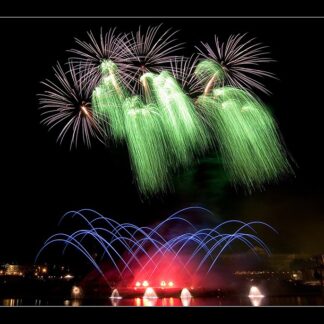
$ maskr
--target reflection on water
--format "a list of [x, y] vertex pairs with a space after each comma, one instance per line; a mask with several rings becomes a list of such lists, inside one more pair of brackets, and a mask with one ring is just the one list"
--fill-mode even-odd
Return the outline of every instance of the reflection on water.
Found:
[[157, 303], [157, 299], [159, 298], [153, 297], [154, 298], [143, 297], [143, 306], [146, 306], [151, 307], [156, 305]]
[[121, 298], [111, 298], [110, 297], [112, 306], [116, 307], [117, 306], [119, 305]]
[[181, 299], [182, 305], [186, 307], [189, 306], [190, 306], [191, 301], [192, 297], [182, 297]]
[[260, 306], [263, 298], [265, 297], [261, 292], [259, 288], [255, 286], [252, 286], [250, 289], [249, 295], [248, 296], [250, 300], [252, 305], [255, 306]]
[[90, 300], [78, 298], [68, 299], [32, 299], [12, 298], [2, 299], [2, 306], [24, 306], [26, 305], [37, 306], [58, 305], [74, 307], [88, 305], [125, 306], [133, 306], [137, 307], [146, 306], [150, 307], [155, 306], [161, 307], [184, 306], [253, 306], [286, 305], [324, 305], [324, 295], [311, 296], [304, 296], [268, 297], [255, 296], [245, 297], [236, 297], [234, 296], [226, 298], [217, 297], [203, 298], [199, 297], [189, 298], [176, 298], [172, 297], [166, 298], [135, 298], [113, 299], [115, 298], [95, 299]]
[[252, 305], [255, 306], [261, 306], [261, 303], [264, 297], [265, 296], [249, 296], [249, 300], [250, 299]]
[[18, 306], [22, 305], [22, 299], [4, 299], [3, 302], [3, 306]]
[[71, 306], [76, 307], [81, 305], [81, 300], [79, 299], [73, 299], [71, 303]]
[[135, 304], [135, 306], [142, 306], [141, 302], [141, 298], [134, 298]]
[[192, 296], [190, 292], [187, 288], [183, 288], [180, 295], [181, 301], [183, 306], [187, 307], [188, 305], [189, 307], [191, 302]]

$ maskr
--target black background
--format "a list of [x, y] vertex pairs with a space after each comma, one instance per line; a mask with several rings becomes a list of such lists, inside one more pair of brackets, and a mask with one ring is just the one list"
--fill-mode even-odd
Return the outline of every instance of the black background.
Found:
[[[56, 224], [63, 213], [72, 209], [91, 208], [122, 221], [126, 220], [139, 224], [149, 224], [165, 217], [180, 208], [198, 204], [213, 210], [223, 220], [229, 218], [266, 220], [280, 232], [279, 236], [270, 239], [274, 252], [306, 252], [312, 254], [323, 252], [323, 153], [322, 135], [323, 129], [323, 85], [324, 67], [322, 45], [323, 19], [185, 19], [177, 18], [169, 19], [137, 18], [113, 19], [0, 19], [1, 41], [1, 56], [2, 154], [0, 256], [0, 262], [31, 262], [45, 239], [57, 230]], [[133, 182], [127, 154], [124, 148], [106, 148], [96, 144], [91, 151], [87, 149], [69, 150], [68, 144], [61, 146], [56, 143], [57, 131], [49, 132], [40, 123], [37, 94], [43, 91], [40, 81], [52, 77], [52, 67], [58, 61], [64, 63], [69, 56], [66, 50], [74, 47], [74, 37], [85, 39], [88, 30], [98, 33], [101, 26], [106, 30], [115, 26], [120, 31], [135, 31], [138, 26], [156, 25], [161, 23], [178, 31], [178, 39], [187, 43], [184, 54], [191, 54], [200, 41], [213, 43], [213, 35], [217, 34], [224, 39], [233, 33], [248, 33], [270, 47], [272, 57], [278, 61], [270, 69], [279, 77], [279, 81], [265, 81], [273, 95], [260, 97], [271, 107], [289, 151], [296, 162], [295, 168], [296, 176], [285, 179], [279, 184], [267, 186], [265, 191], [248, 195], [241, 190], [235, 191], [233, 187], [217, 183], [220, 172], [213, 173], [205, 162], [194, 169], [194, 174], [185, 171], [175, 178], [175, 192], [148, 201], [141, 199]], [[210, 186], [210, 173], [215, 177], [214, 186]]]

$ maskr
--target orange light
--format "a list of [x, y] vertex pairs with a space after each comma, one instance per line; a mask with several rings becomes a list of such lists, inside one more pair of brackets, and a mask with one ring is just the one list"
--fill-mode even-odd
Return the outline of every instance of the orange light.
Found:
[[144, 280], [146, 281], [143, 281], [142, 286], [144, 287], [148, 287], [149, 285], [148, 281]]
[[72, 290], [72, 293], [75, 295], [79, 295], [81, 291], [79, 287], [75, 286], [74, 286]]
[[173, 287], [174, 285], [174, 284], [171, 280], [168, 284], [169, 287]]
[[141, 285], [141, 284], [138, 280], [135, 285], [136, 287], [140, 287]]
[[89, 113], [85, 105], [81, 105], [81, 107], [80, 107], [83, 113], [88, 117], [89, 117]]

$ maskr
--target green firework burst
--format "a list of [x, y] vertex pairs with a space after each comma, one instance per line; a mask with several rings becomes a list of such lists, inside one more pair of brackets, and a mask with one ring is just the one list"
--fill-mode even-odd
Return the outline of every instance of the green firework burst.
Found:
[[132, 166], [140, 191], [145, 195], [151, 195], [159, 191], [164, 190], [169, 186], [169, 169], [170, 161], [168, 158], [168, 146], [166, 140], [165, 131], [157, 107], [152, 104], [145, 105], [139, 96], [134, 96], [124, 100], [123, 108], [125, 111], [125, 126], [126, 140]]
[[142, 81], [147, 102], [153, 103], [158, 109], [165, 131], [170, 150], [173, 157], [173, 165], [186, 165], [190, 164], [194, 156], [206, 150], [209, 144], [209, 137], [206, 129], [199, 116], [191, 99], [183, 91], [176, 80], [167, 72], [164, 71], [157, 75], [150, 73], [143, 76]]
[[112, 61], [103, 61], [100, 67], [101, 69], [102, 78], [98, 86], [94, 90], [92, 96], [92, 105], [97, 118], [105, 124], [107, 130], [112, 136], [115, 141], [123, 140], [125, 136], [124, 113], [122, 106], [124, 101], [128, 94], [122, 83], [119, 79], [117, 67]]
[[260, 187], [264, 183], [276, 180], [283, 174], [292, 171], [289, 163], [278, 132], [276, 123], [267, 108], [261, 102], [246, 91], [231, 87], [218, 88], [213, 89], [210, 95], [203, 95], [199, 97], [197, 102], [210, 125], [213, 133], [215, 137], [226, 168], [234, 182], [245, 185], [250, 190], [256, 187]]

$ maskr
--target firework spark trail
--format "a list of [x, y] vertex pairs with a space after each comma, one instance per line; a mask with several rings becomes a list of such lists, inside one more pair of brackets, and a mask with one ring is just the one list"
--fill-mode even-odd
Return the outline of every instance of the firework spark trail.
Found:
[[41, 113], [42, 119], [42, 123], [49, 127], [49, 129], [60, 127], [61, 129], [57, 139], [61, 144], [67, 134], [71, 134], [70, 145], [70, 149], [74, 144], [76, 147], [80, 136], [87, 146], [90, 147], [92, 138], [102, 141], [103, 135], [103, 130], [100, 124], [93, 115], [92, 108], [90, 103], [91, 89], [84, 86], [77, 76], [77, 67], [70, 66], [68, 72], [64, 71], [59, 63], [54, 69], [54, 74], [57, 82], [47, 80], [43, 83], [47, 89], [43, 94], [39, 95], [40, 108], [43, 112]]
[[116, 143], [126, 142], [135, 179], [140, 192], [146, 198], [172, 188], [171, 178], [179, 168], [186, 168], [210, 149], [219, 148], [226, 169], [235, 183], [247, 187], [249, 192], [271, 181], [277, 181], [280, 176], [292, 172], [274, 120], [263, 104], [249, 93], [238, 88], [249, 90], [253, 88], [268, 92], [257, 79], [261, 77], [273, 77], [272, 73], [259, 69], [258, 64], [270, 62], [265, 47], [242, 35], [230, 36], [227, 43], [223, 43], [215, 36], [215, 52], [209, 44], [204, 43], [199, 55], [186, 58], [174, 54], [183, 46], [178, 43], [170, 29], [161, 32], [161, 25], [133, 34], [117, 34], [115, 28], [104, 34], [101, 30], [98, 40], [90, 31], [88, 41], [75, 40], [80, 48], [69, 50], [76, 55], [69, 60], [68, 72], [64, 73], [60, 66], [54, 69], [57, 83], [48, 80], [44, 83], [48, 89], [40, 98], [43, 119], [42, 123], [52, 128], [61, 128], [58, 138], [59, 143], [70, 134], [70, 148], [77, 145], [80, 137], [87, 146], [91, 145], [92, 139], [98, 139], [106, 145], [111, 139]]
[[268, 110], [261, 102], [245, 91], [230, 87], [225, 87], [212, 90], [212, 96], [200, 96], [197, 102], [201, 107], [201, 111], [206, 115], [213, 130], [225, 167], [228, 171], [234, 183], [243, 185], [250, 190], [261, 187], [265, 183], [275, 180], [278, 180], [281, 175], [292, 172], [274, 120]]
[[[70, 236], [64, 233], [59, 233], [52, 236], [48, 239], [47, 240], [36, 256], [35, 260], [37, 260], [42, 252], [50, 245], [57, 243], [62, 243], [66, 244], [66, 243]], [[84, 255], [90, 262], [99, 273], [105, 278], [105, 276], [100, 267], [89, 253], [86, 248], [82, 247], [84, 246], [77, 241], [76, 242], [76, 243], [69, 241], [69, 243], [68, 244], [74, 247]], [[118, 269], [116, 264], [115, 267]], [[111, 261], [114, 263], [114, 260]]]
[[186, 94], [194, 96], [194, 95], [199, 94], [203, 91], [203, 83], [201, 79], [197, 78], [196, 74], [194, 73], [198, 64], [199, 60], [196, 55], [192, 55], [192, 56], [188, 58], [184, 57], [181, 57], [170, 62], [171, 68], [171, 72], [174, 78], [180, 83], [181, 87]]
[[[133, 241], [137, 233], [144, 235], [144, 238], [138, 240], [137, 244], [135, 243], [128, 251], [132, 256], [128, 259], [127, 263], [130, 267], [136, 254], [142, 251], [144, 246], [147, 242], [151, 244], [151, 248], [155, 246], [156, 250], [152, 256], [148, 258], [147, 262], [142, 267], [142, 272], [153, 263], [155, 264], [155, 268], [151, 272], [151, 276], [152, 276], [160, 263], [154, 262], [154, 256], [161, 260], [161, 257], [171, 252], [176, 256], [180, 253], [176, 251], [175, 252], [174, 247], [185, 238], [186, 240], [183, 245], [186, 245], [192, 238], [192, 241], [197, 241], [194, 236], [198, 236], [201, 232], [206, 231], [214, 232], [220, 235], [216, 230], [220, 227], [230, 223], [246, 224], [240, 221], [228, 221], [224, 222], [213, 229], [205, 229], [198, 231], [194, 225], [184, 218], [177, 215], [187, 211], [198, 210], [207, 214], [214, 215], [208, 210], [201, 207], [189, 207], [178, 211], [170, 216], [165, 220], [152, 229], [148, 227], [142, 227], [140, 228], [132, 224], [120, 224], [111, 219], [103, 217], [103, 216], [97, 213], [96, 214], [100, 216], [90, 222], [79, 212], [70, 212], [63, 216], [64, 217], [70, 214], [74, 217], [76, 215], [80, 216], [88, 225], [92, 226], [93, 222], [99, 219], [107, 221], [108, 225], [112, 228], [112, 233], [115, 233], [122, 229], [126, 232]], [[175, 221], [187, 225], [195, 231], [195, 234], [183, 234], [168, 241], [165, 240], [158, 232], [170, 222], [174, 222]], [[202, 245], [207, 253], [208, 249], [204, 241], [206, 241], [206, 236], [200, 243], [197, 248], [201, 249]], [[189, 261], [185, 265], [180, 258], [180, 261], [187, 272], [186, 266], [197, 252], [195, 250]], [[245, 241], [242, 237], [238, 236], [237, 238], [245, 243], [250, 243]], [[133, 234], [127, 230], [127, 227], [132, 228], [134, 230]], [[153, 235], [158, 237], [160, 241], [151, 239]], [[176, 258], [174, 257], [168, 266], [171, 267]], [[253, 231], [255, 230], [247, 224], [245, 225]], [[121, 272], [122, 275], [127, 270], [126, 267]], [[116, 238], [124, 241], [125, 238], [121, 236], [120, 238]], [[132, 253], [132, 249], [137, 246], [136, 250]], [[116, 228], [111, 224], [116, 223]], [[226, 238], [231, 235], [225, 234]], [[207, 238], [211, 236], [207, 233]], [[108, 244], [112, 244], [112, 239]], [[84, 211], [92, 211], [90, 210], [81, 210]], [[138, 243], [143, 242], [143, 245]], [[210, 253], [209, 256], [213, 259]], [[189, 239], [186, 239], [189, 236]]]
[[210, 60], [204, 60], [199, 62], [196, 67], [194, 74], [195, 74], [197, 79], [200, 80], [201, 84], [204, 84], [203, 93], [204, 95], [208, 95], [211, 90], [215, 87], [223, 86], [224, 84], [224, 79], [225, 75], [222, 67], [217, 63]]
[[[122, 277], [127, 269], [131, 274], [134, 261], [139, 267], [139, 273], [143, 272], [148, 265], [153, 265], [153, 270], [150, 271], [149, 277], [153, 275], [158, 268], [162, 257], [167, 254], [171, 254], [172, 258], [169, 261], [169, 268], [176, 259], [182, 264], [183, 270], [195, 259], [200, 258], [200, 262], [196, 269], [197, 273], [210, 257], [211, 261], [207, 273], [213, 268], [219, 257], [230, 244], [234, 241], [239, 240], [248, 247], [252, 249], [255, 245], [259, 246], [269, 254], [270, 252], [268, 248], [262, 240], [255, 235], [244, 231], [247, 229], [255, 232], [252, 226], [257, 225], [261, 225], [273, 230], [273, 228], [265, 223], [261, 222], [253, 222], [245, 223], [241, 221], [231, 220], [220, 224], [213, 228], [197, 230], [193, 224], [185, 218], [178, 216], [178, 213], [171, 216], [153, 228], [147, 227], [140, 227], [128, 223], [121, 224], [109, 218], [99, 217], [97, 212], [93, 211], [96, 217], [90, 221], [84, 214], [85, 211], [91, 215], [91, 210], [72, 211], [72, 217], [77, 216], [84, 220], [91, 229], [86, 229], [78, 230], [71, 234], [59, 233], [52, 236], [47, 239], [37, 255], [37, 258], [50, 245], [57, 243], [64, 243], [63, 253], [65, 252], [67, 245], [73, 246], [84, 255], [99, 272], [102, 275], [104, 275], [100, 267], [82, 242], [86, 236], [92, 237], [105, 252], [112, 264]], [[175, 234], [171, 239], [166, 239], [160, 231], [162, 227], [166, 226], [171, 221], [176, 221], [191, 227], [193, 231], [180, 234]], [[241, 226], [232, 233], [220, 233], [222, 227], [237, 223]], [[181, 252], [189, 249], [193, 250], [186, 263], [181, 261]], [[110, 228], [110, 230], [104, 227], [93, 227], [93, 221], [102, 219]], [[130, 257], [124, 257], [116, 250], [119, 243], [123, 246], [125, 251]], [[144, 254], [147, 258], [145, 263], [139, 261]], [[126, 236], [121, 234], [121, 229], [125, 226], [124, 232]], [[123, 267], [119, 266], [121, 261]], [[114, 253], [109, 253], [110, 249]], [[131, 244], [125, 244], [126, 241]], [[188, 207], [187, 211], [191, 211]]]
[[[233, 222], [241, 224], [245, 224], [244, 222], [235, 220], [236, 221], [231, 220], [229, 221], [225, 221], [219, 225], [214, 228], [208, 228], [200, 230], [195, 233], [196, 235], [200, 235], [201, 232], [203, 236], [203, 238], [200, 243], [193, 252], [188, 262], [190, 262], [193, 257], [201, 250], [201, 246], [206, 246], [206, 241], [209, 242], [208, 239], [214, 237], [210, 234], [215, 233], [216, 235], [217, 236], [222, 234], [218, 231], [218, 229], [227, 224], [233, 223]], [[255, 230], [251, 227], [249, 227], [250, 230], [255, 232]]]
[[[132, 238], [136, 238], [135, 237], [138, 232], [142, 234], [144, 233], [145, 239], [142, 240], [143, 243], [146, 243], [146, 239], [150, 241], [153, 235], [157, 236], [161, 243], [162, 244], [166, 244], [167, 240], [160, 234], [159, 235], [159, 230], [168, 224], [169, 222], [178, 221], [186, 225], [189, 225], [193, 230], [197, 231], [196, 227], [190, 222], [184, 218], [182, 217], [176, 216], [178, 215], [185, 212], [189, 211], [198, 210], [201, 212], [207, 213], [208, 214], [214, 216], [212, 212], [207, 209], [202, 207], [194, 206], [195, 207], [190, 207], [182, 209], [169, 216], [168, 218], [161, 222], [152, 229], [149, 227], [143, 227], [139, 228], [133, 225], [132, 226], [136, 229], [132, 235]], [[132, 262], [132, 258], [130, 258], [128, 262]], [[145, 229], [149, 232], [147, 233], [142, 229]], [[156, 245], [152, 242], [155, 248], [156, 247], [158, 246]], [[172, 247], [170, 247], [170, 248], [173, 254], [173, 252]], [[139, 252], [135, 249], [135, 253]], [[133, 249], [134, 246], [130, 248]]]
[[180, 86], [170, 73], [164, 71], [159, 74], [148, 73], [143, 75], [141, 80], [146, 90], [147, 96], [147, 100], [154, 103], [157, 107], [160, 114], [168, 144], [168, 150], [172, 155], [169, 160], [172, 161], [172, 167], [183, 166], [189, 165], [194, 157], [207, 149], [209, 145], [209, 138], [206, 130], [198, 115], [191, 99], [185, 94]]
[[120, 76], [123, 82], [127, 87], [128, 83], [128, 65], [126, 62], [128, 56], [127, 54], [129, 50], [128, 48], [130, 44], [129, 36], [125, 33], [117, 33], [115, 27], [104, 34], [101, 28], [98, 40], [91, 31], [87, 33], [89, 41], [83, 41], [79, 39], [74, 39], [79, 48], [68, 50], [76, 56], [71, 57], [69, 61], [74, 65], [79, 65], [81, 74], [80, 78], [82, 82], [86, 83], [90, 88], [94, 89], [99, 83], [102, 77], [101, 64], [106, 61], [110, 61], [117, 65]]
[[94, 112], [98, 119], [105, 122], [107, 127], [107, 134], [111, 134], [112, 138], [117, 142], [125, 138], [125, 131], [123, 103], [128, 95], [127, 91], [120, 80], [116, 65], [111, 61], [103, 61], [100, 66], [102, 77], [97, 87], [94, 89], [92, 97], [92, 103]]
[[139, 97], [135, 96], [125, 100], [123, 107], [125, 111], [125, 124], [126, 140], [132, 166], [139, 188], [144, 195], [149, 195], [168, 188], [169, 186], [169, 168], [170, 162], [168, 159], [168, 146], [165, 140], [165, 130], [161, 121], [161, 118], [156, 107], [152, 104], [146, 106]]
[[[232, 234], [228, 234], [222, 235], [220, 240], [216, 240], [213, 238], [208, 240], [208, 242], [211, 241], [215, 241], [214, 245], [210, 248], [208, 252], [201, 261], [197, 269], [197, 272], [206, 260], [209, 255], [209, 254], [213, 253], [214, 250], [225, 241], [225, 245], [221, 247], [221, 249], [213, 261], [208, 271], [209, 272], [214, 264], [217, 260], [221, 254], [230, 243], [238, 238], [237, 235], [242, 236], [246, 236], [256, 241], [262, 248], [264, 250], [270, 255], [270, 251], [263, 241], [256, 236], [251, 234], [245, 233], [239, 233], [246, 227], [252, 228], [250, 227], [255, 224], [260, 224], [270, 228], [271, 230], [275, 231], [271, 226], [263, 222], [252, 222], [246, 223], [239, 221], [235, 221], [233, 222], [239, 222], [237, 223], [244, 224]], [[220, 224], [221, 227], [224, 224]]]
[[[197, 269], [197, 272], [206, 261], [209, 256], [215, 263], [214, 257], [213, 259], [212, 254], [213, 250], [225, 242], [224, 249], [234, 240], [239, 240], [246, 244], [249, 248], [253, 249], [253, 245], [244, 237], [246, 236], [254, 240], [270, 255], [270, 251], [264, 243], [264, 242], [254, 235], [239, 232], [244, 228], [247, 227], [255, 232], [251, 225], [256, 224], [261, 224], [267, 226], [269, 226], [265, 223], [261, 222], [254, 222], [246, 223], [239, 221], [234, 220], [230, 220], [223, 223], [219, 225], [212, 229], [206, 229], [200, 230], [194, 233], [187, 233], [177, 236], [173, 239], [169, 240], [160, 250], [164, 250], [163, 255], [165, 255], [170, 249], [174, 250], [175, 246], [182, 243], [181, 247], [177, 250], [170, 262], [169, 267], [170, 269], [176, 260], [180, 253], [189, 243], [194, 242], [198, 243], [197, 247], [192, 253], [188, 261], [184, 265], [184, 269], [186, 267], [198, 252], [202, 249], [204, 249], [206, 253], [204, 258], [201, 263]], [[217, 230], [225, 225], [231, 223], [235, 223], [244, 224], [233, 234], [220, 234]], [[208, 243], [213, 242], [211, 241], [215, 241], [215, 245], [211, 248], [208, 248]], [[156, 269], [157, 271], [160, 261], [155, 267], [152, 273], [152, 275]], [[218, 234], [216, 236], [212, 236], [210, 233], [214, 233]], [[203, 235], [203, 239], [198, 238], [201, 235]], [[211, 270], [212, 266], [211, 265], [207, 273]], [[152, 257], [153, 258], [157, 252], [161, 251], [157, 251]], [[209, 231], [209, 233], [203, 233], [207, 231]], [[270, 228], [274, 230], [271, 226]]]
[[268, 47], [255, 42], [255, 38], [250, 39], [246, 39], [246, 34], [238, 34], [236, 35], [231, 35], [226, 43], [221, 43], [218, 37], [215, 34], [215, 50], [207, 43], [201, 43], [203, 48], [196, 47], [202, 57], [209, 60], [211, 59], [223, 69], [225, 85], [229, 85], [235, 87], [251, 91], [254, 88], [270, 95], [270, 91], [258, 79], [266, 77], [275, 78], [273, 73], [257, 68], [262, 63], [268, 63], [273, 61], [268, 55], [269, 53], [264, 50]]
[[140, 26], [136, 34], [132, 33], [127, 37], [128, 46], [126, 47], [127, 77], [127, 83], [131, 85], [131, 90], [133, 94], [141, 94], [141, 89], [140, 77], [147, 72], [153, 72], [158, 73], [162, 71], [172, 71], [171, 62], [180, 58], [180, 56], [174, 54], [182, 48], [183, 43], [179, 43], [175, 37], [174, 37], [177, 31], [172, 32], [171, 29], [161, 32], [161, 25], [153, 27], [149, 27], [143, 33]]
[[[104, 240], [104, 241], [100, 239], [100, 235], [97, 235], [99, 241], [104, 250], [103, 255], [107, 254], [110, 258], [110, 255], [107, 249], [116, 241], [120, 241], [121, 243], [127, 250], [131, 255], [130, 260], [128, 260], [129, 265], [131, 260], [135, 259], [138, 263], [137, 253], [142, 252], [149, 258], [150, 258], [149, 254], [144, 250], [143, 245], [140, 240], [136, 240], [135, 237], [136, 233], [138, 232], [144, 236], [144, 239], [141, 241], [148, 242], [153, 246], [158, 248], [159, 241], [151, 239], [150, 235], [147, 235], [144, 229], [147, 229], [144, 227], [140, 228], [132, 224], [124, 223], [125, 224], [120, 224], [113, 219], [104, 217], [100, 214], [95, 211], [88, 209], [84, 209], [77, 211], [70, 211], [63, 215], [59, 222], [59, 225], [65, 217], [70, 216], [74, 217], [77, 216], [83, 220], [91, 228], [90, 232], [89, 230], [84, 232], [85, 233], [80, 240], [81, 243], [84, 237], [92, 231], [96, 234], [98, 230], [102, 230], [106, 233], [110, 234], [111, 240], [109, 241]], [[94, 227], [94, 223], [99, 221], [103, 221], [111, 230], [110, 232], [107, 228], [99, 227]], [[93, 214], [100, 217], [96, 217], [90, 221], [82, 214], [85, 212], [90, 212], [90, 216]], [[70, 235], [72, 241], [74, 239], [74, 235], [79, 234], [79, 230]], [[120, 235], [120, 229], [127, 233], [127, 236]], [[64, 252], [69, 243], [70, 239], [68, 239], [63, 252]], [[127, 268], [126, 267], [121, 271], [121, 275]], [[131, 228], [133, 231], [133, 233], [128, 230], [127, 228]], [[131, 242], [134, 243], [130, 246], [127, 242]], [[136, 248], [134, 253], [131, 251]], [[150, 231], [153, 231], [149, 228], [146, 228]], [[161, 235], [159, 239], [163, 239]], [[151, 258], [150, 260], [152, 263], [153, 261]]]
[[[140, 228], [132, 224], [124, 223], [125, 224], [120, 224], [112, 219], [104, 217], [100, 214], [92, 210], [87, 209], [83, 209], [79, 211], [72, 211], [65, 214], [60, 221], [60, 224], [64, 218], [69, 215], [73, 217], [77, 216], [83, 220], [91, 229], [90, 231], [86, 231], [84, 236], [80, 239], [80, 243], [84, 238], [84, 237], [92, 231], [96, 234], [99, 241], [101, 245], [104, 249], [104, 254], [109, 255], [108, 248], [116, 241], [120, 241], [121, 243], [127, 250], [131, 255], [130, 260], [135, 259], [139, 261], [136, 255], [139, 252], [143, 252], [149, 259], [150, 257], [144, 249], [142, 244], [140, 244], [140, 240], [136, 240], [135, 236], [137, 232], [143, 235], [146, 243], [147, 239], [151, 245], [157, 247], [160, 242], [151, 238], [145, 231], [145, 227]], [[111, 241], [104, 240], [100, 240], [100, 236], [96, 231], [101, 230], [107, 234], [111, 237]], [[103, 221], [108, 225], [111, 230], [101, 227], [94, 227], [93, 224], [99, 220]], [[93, 213], [100, 216], [90, 221], [83, 215], [84, 212], [88, 212]], [[79, 235], [79, 230], [71, 234], [71, 239], [74, 239], [75, 235]], [[120, 230], [126, 231], [127, 236], [123, 236], [120, 234]], [[133, 233], [127, 229], [128, 228], [133, 229]], [[126, 263], [125, 267], [122, 272], [126, 271]], [[127, 243], [129, 242], [133, 243], [131, 246]], [[146, 228], [150, 231], [153, 230], [150, 228]], [[135, 246], [135, 253], [132, 252]], [[160, 239], [164, 239], [160, 235]], [[152, 263], [153, 261], [151, 258], [150, 260]], [[127, 267], [129, 269], [128, 264]]]

